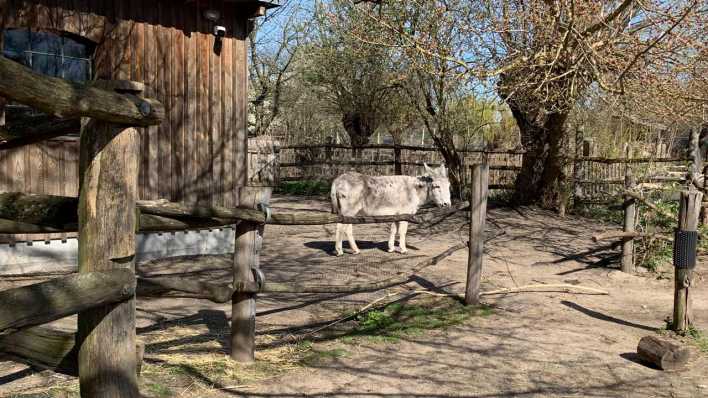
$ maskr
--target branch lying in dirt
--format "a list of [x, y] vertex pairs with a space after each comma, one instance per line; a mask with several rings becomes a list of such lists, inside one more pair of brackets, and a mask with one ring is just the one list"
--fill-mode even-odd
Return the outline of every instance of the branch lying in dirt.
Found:
[[480, 295], [483, 296], [500, 294], [521, 293], [531, 293], [537, 291], [530, 291], [527, 289], [537, 289], [541, 288], [546, 289], [565, 289], [566, 293], [573, 289], [585, 291], [601, 295], [609, 295], [609, 292], [602, 290], [586, 287], [568, 284], [535, 284], [533, 285], [528, 285], [511, 288], [500, 289], [491, 291], [481, 292]]
[[629, 232], [619, 231], [610, 231], [594, 235], [592, 238], [593, 242], [598, 242], [598, 241], [614, 239], [619, 238], [654, 238], [669, 241], [674, 241], [671, 237], [663, 234], [657, 233], [645, 233], [633, 231]]

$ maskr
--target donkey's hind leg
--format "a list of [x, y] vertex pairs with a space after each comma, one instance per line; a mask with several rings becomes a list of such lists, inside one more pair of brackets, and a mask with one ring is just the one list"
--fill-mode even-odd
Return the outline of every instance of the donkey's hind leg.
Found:
[[399, 236], [400, 251], [403, 255], [407, 253], [406, 241], [406, 237], [408, 226], [408, 222], [404, 221], [401, 221], [398, 228]]
[[348, 241], [351, 249], [352, 249], [354, 255], [355, 254], [359, 254], [360, 252], [353, 235], [353, 226], [352, 224], [348, 224], [346, 228], [346, 232]]
[[335, 251], [337, 256], [340, 256], [344, 254], [342, 246], [342, 230], [347, 227], [343, 224], [338, 223], [336, 224], [335, 241]]
[[389, 236], [388, 247], [388, 252], [390, 253], [395, 251], [395, 237], [397, 229], [397, 223], [394, 221], [391, 225], [390, 238]]

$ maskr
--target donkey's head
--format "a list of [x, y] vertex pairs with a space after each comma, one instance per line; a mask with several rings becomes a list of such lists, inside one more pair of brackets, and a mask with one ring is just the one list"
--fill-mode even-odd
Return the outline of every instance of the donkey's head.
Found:
[[447, 207], [451, 205], [451, 201], [450, 184], [445, 166], [443, 165], [438, 168], [432, 168], [425, 164], [424, 163], [425, 173], [423, 177], [429, 179], [429, 197], [438, 207]]

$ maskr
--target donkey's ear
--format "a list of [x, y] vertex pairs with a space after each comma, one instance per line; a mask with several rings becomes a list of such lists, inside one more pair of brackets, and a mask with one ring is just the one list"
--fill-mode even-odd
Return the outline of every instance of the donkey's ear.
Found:
[[433, 175], [434, 172], [433, 171], [427, 164], [428, 163], [424, 163], [424, 169], [426, 174], [429, 175]]

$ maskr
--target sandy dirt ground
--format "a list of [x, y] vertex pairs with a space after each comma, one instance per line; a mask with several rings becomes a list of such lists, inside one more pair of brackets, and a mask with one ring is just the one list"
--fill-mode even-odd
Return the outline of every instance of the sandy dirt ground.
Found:
[[[617, 252], [590, 239], [593, 234], [613, 228], [588, 219], [569, 216], [563, 219], [543, 210], [495, 208], [488, 211], [487, 243], [482, 286], [485, 291], [534, 284], [570, 284], [608, 291], [608, 296], [551, 288], [529, 293], [484, 296], [484, 302], [490, 307], [489, 315], [472, 317], [454, 326], [407, 335], [393, 341], [374, 339], [343, 340], [323, 326], [382, 297], [408, 297], [416, 290], [462, 295], [466, 276], [467, 250], [461, 250], [434, 267], [424, 270], [409, 284], [373, 293], [352, 295], [262, 295], [258, 301], [257, 332], [257, 363], [246, 368], [229, 368], [234, 381], [212, 377], [215, 364], [223, 364], [227, 347], [230, 306], [188, 299], [142, 299], [138, 301], [138, 335], [147, 345], [141, 392], [147, 396], [262, 397], [328, 396], [332, 397], [708, 397], [708, 355], [695, 348], [690, 370], [674, 373], [662, 372], [639, 363], [635, 355], [638, 340], [663, 328], [673, 304], [673, 283], [670, 272], [629, 275], [617, 272]], [[464, 214], [458, 214], [431, 228], [410, 227], [408, 255], [385, 252], [388, 225], [354, 226], [363, 254], [332, 257], [334, 226], [291, 227], [267, 226], [261, 266], [268, 280], [340, 284], [385, 278], [408, 270], [424, 257], [435, 255], [466, 238]], [[72, 396], [76, 382], [73, 378], [30, 369], [7, 358], [0, 362], [0, 396]], [[163, 263], [141, 265], [141, 274], [178, 274], [210, 280], [229, 281], [228, 258], [220, 257], [199, 268], [181, 267]], [[705, 258], [700, 259], [697, 287], [693, 288], [695, 325], [708, 330], [708, 289], [704, 280]], [[314, 199], [275, 197], [274, 207], [305, 210], [328, 209], [328, 203]], [[282, 359], [296, 356], [302, 345], [291, 342], [305, 340], [315, 352], [338, 353], [308, 362]], [[160, 378], [174, 361], [185, 363], [171, 385]], [[72, 329], [75, 317], [56, 322], [57, 327]], [[237, 372], [260, 374], [249, 381]], [[2, 288], [28, 281], [3, 281]], [[331, 329], [339, 331], [347, 327], [345, 323]]]

